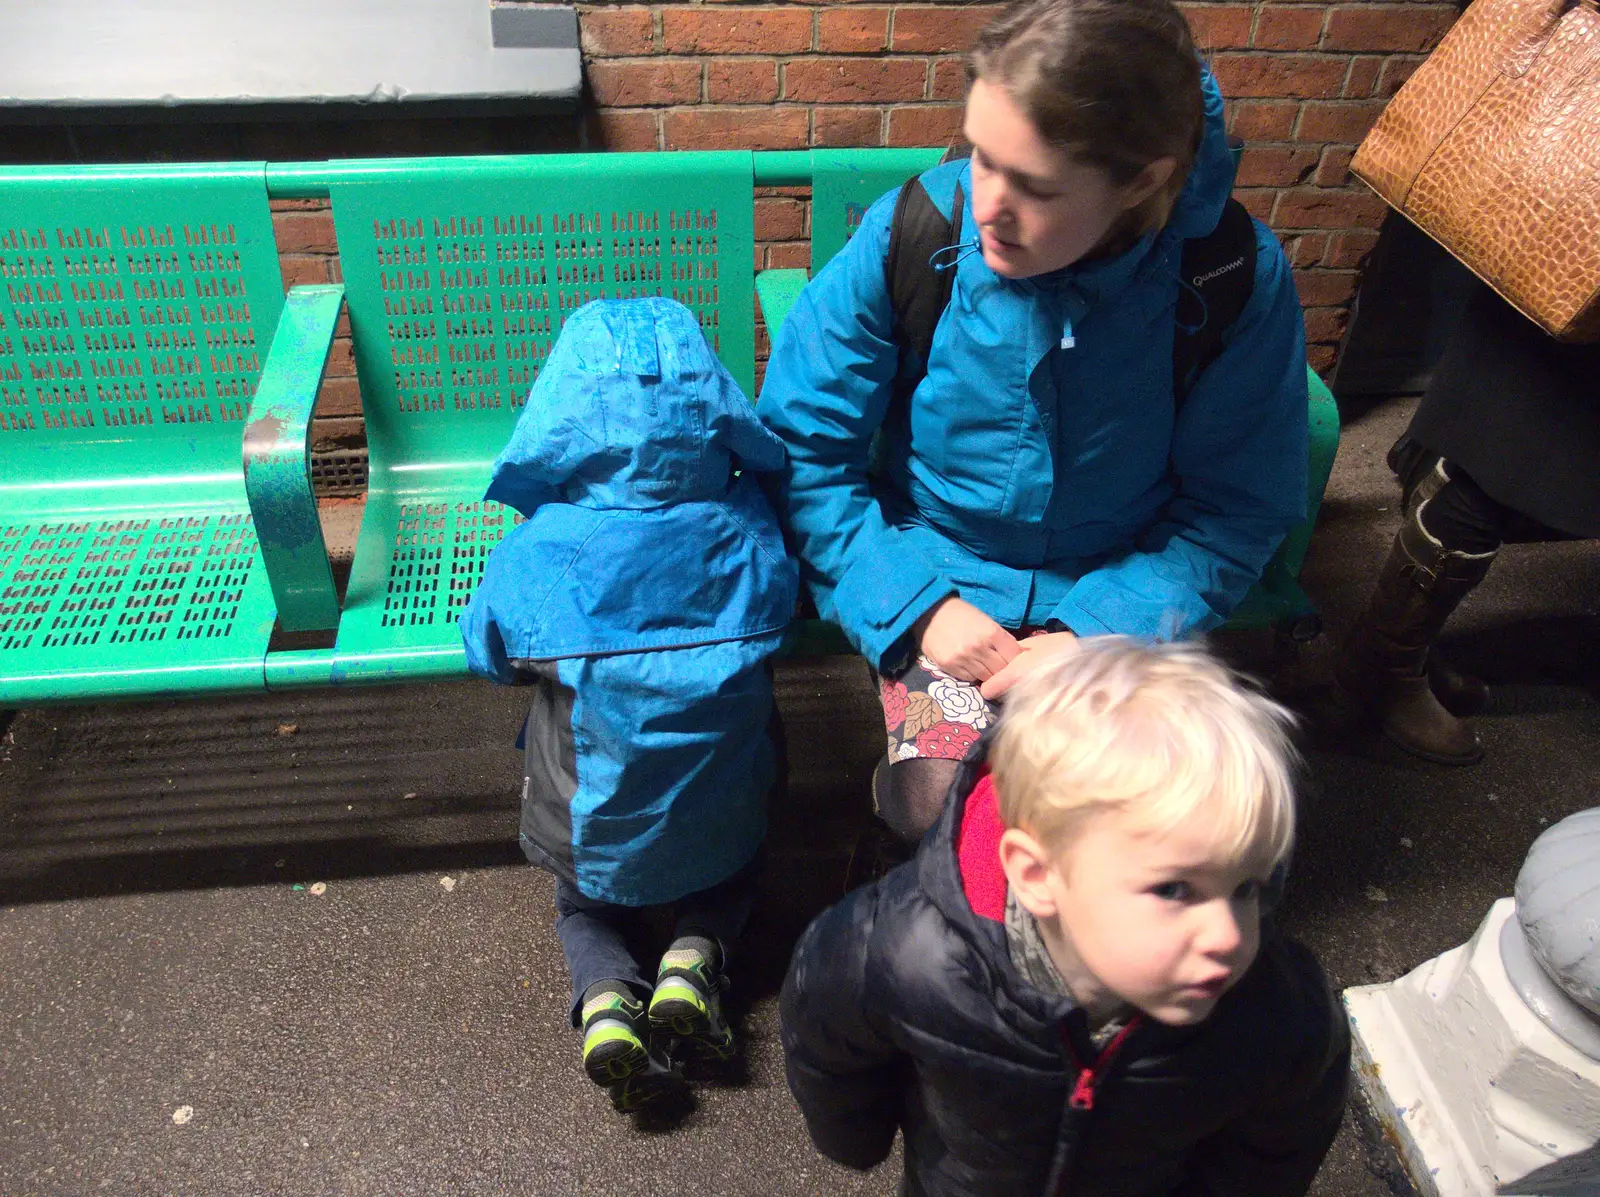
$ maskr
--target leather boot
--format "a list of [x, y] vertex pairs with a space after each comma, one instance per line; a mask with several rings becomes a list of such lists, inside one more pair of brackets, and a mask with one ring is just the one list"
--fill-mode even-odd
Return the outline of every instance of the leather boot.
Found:
[[1447, 711], [1456, 716], [1466, 716], [1479, 714], [1488, 709], [1492, 699], [1492, 693], [1488, 684], [1478, 677], [1459, 669], [1435, 652], [1430, 653], [1427, 667], [1430, 687], [1434, 696]]
[[[1482, 679], [1458, 669], [1436, 652], [1431, 652], [1427, 664], [1428, 679], [1434, 696], [1449, 713], [1458, 717], [1479, 714], [1489, 707], [1492, 697], [1490, 689]], [[1418, 518], [1419, 509], [1450, 480], [1443, 457], [1432, 454], [1425, 454], [1415, 460], [1412, 469], [1400, 474], [1403, 493], [1403, 512], [1406, 519]], [[1392, 469], [1398, 465], [1393, 449], [1389, 460]]]
[[1471, 554], [1449, 551], [1426, 533], [1415, 514], [1408, 514], [1381, 570], [1367, 609], [1342, 647], [1335, 666], [1336, 680], [1379, 718], [1385, 735], [1403, 750], [1427, 760], [1447, 764], [1471, 764], [1482, 758], [1483, 750], [1473, 731], [1442, 706], [1430, 687], [1428, 668], [1430, 648], [1455, 607], [1484, 577], [1497, 552]]

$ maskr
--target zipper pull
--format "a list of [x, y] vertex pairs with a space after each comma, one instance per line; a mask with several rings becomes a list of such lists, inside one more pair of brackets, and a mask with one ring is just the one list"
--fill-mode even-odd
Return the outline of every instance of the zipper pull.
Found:
[[1080, 1068], [1069, 1098], [1068, 1107], [1075, 1110], [1090, 1110], [1094, 1109], [1095, 1087], [1099, 1074], [1105, 1071], [1126, 1040], [1143, 1021], [1143, 1016], [1135, 1014], [1098, 1053], [1091, 1067], [1083, 1067], [1078, 1062], [1078, 1057], [1073, 1045], [1067, 1022], [1063, 1021], [1059, 1027], [1068, 1060]]
[[1094, 1088], [1096, 1077], [1093, 1068], [1083, 1068], [1079, 1073], [1069, 1100], [1069, 1105], [1072, 1109], [1091, 1110], [1094, 1105]]

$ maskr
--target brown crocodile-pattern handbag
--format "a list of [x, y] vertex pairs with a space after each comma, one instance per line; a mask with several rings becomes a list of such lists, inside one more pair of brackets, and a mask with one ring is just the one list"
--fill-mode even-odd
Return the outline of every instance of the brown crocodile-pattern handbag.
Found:
[[1440, 45], [1392, 100], [1354, 157], [1352, 171], [1535, 322], [1562, 341], [1600, 341], [1600, 9], [1595, 0], [1475, 0]]

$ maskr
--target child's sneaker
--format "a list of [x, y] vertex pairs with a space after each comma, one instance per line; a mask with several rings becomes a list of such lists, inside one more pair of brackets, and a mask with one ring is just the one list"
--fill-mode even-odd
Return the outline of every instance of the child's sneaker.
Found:
[[721, 994], [726, 982], [711, 959], [700, 949], [675, 945], [662, 958], [648, 1012], [651, 1035], [663, 1040], [675, 1038], [677, 1048], [687, 1058], [715, 1062], [729, 1061], [735, 1054], [734, 1034], [722, 1015]]
[[645, 1024], [643, 1003], [618, 990], [604, 989], [584, 1003], [582, 1010], [583, 1042], [583, 1063], [586, 1074], [598, 1085], [607, 1086], [623, 1081], [647, 1068], [648, 1052], [644, 1038]]
[[646, 1043], [648, 1024], [644, 1004], [625, 993], [606, 988], [585, 1002], [582, 1010], [584, 1070], [591, 1080], [607, 1089], [617, 1111], [632, 1112], [683, 1086], [683, 1080], [662, 1057], [651, 1055]]

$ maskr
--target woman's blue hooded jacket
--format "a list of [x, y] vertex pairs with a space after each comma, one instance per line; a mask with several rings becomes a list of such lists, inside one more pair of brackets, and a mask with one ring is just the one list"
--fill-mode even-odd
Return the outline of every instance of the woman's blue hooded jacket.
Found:
[[[1307, 485], [1307, 387], [1302, 316], [1289, 266], [1275, 236], [1257, 221], [1256, 273], [1250, 300], [1224, 337], [1224, 349], [1176, 406], [1171, 361], [1182, 243], [1214, 229], [1234, 183], [1219, 91], [1205, 71], [1206, 129], [1196, 162], [1166, 226], [1121, 254], [1020, 281], [996, 275], [972, 245], [978, 233], [967, 201], [952, 297], [935, 330], [927, 372], [903, 413], [888, 410], [898, 357], [885, 270], [895, 192], [871, 206], [854, 238], [806, 286], [782, 328], [767, 370], [758, 410], [789, 448], [790, 468], [773, 492], [817, 604], [880, 669], [894, 664], [915, 621], [946, 596], [958, 594], [1006, 627], [1043, 626], [1055, 618], [1080, 635], [1110, 632], [1173, 638], [1221, 624], [1255, 582], [1285, 533], [1304, 517]], [[931, 200], [948, 217], [957, 187], [970, 195], [970, 162], [942, 164], [921, 177]], [[881, 428], [885, 451], [882, 472], [869, 471], [869, 449]]]
[[693, 313], [669, 299], [592, 302], [570, 316], [537, 379], [510, 442], [495, 463], [487, 496], [527, 516], [493, 552], [460, 625], [472, 671], [507, 684], [544, 676], [562, 697], [545, 705], [542, 716], [569, 719], [572, 777], [531, 779], [524, 804], [523, 839], [529, 855], [571, 877], [587, 896], [634, 906], [671, 901], [724, 880], [753, 857], [765, 833], [765, 797], [774, 777], [774, 751], [766, 733], [772, 701], [765, 665], [793, 614], [798, 582], [773, 513], [749, 472], [780, 470], [785, 452], [707, 345]]

